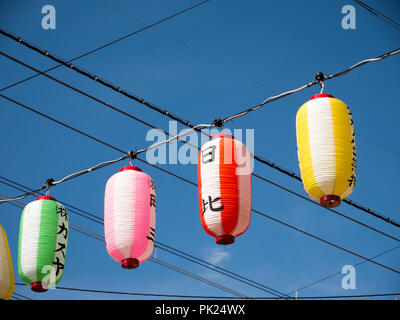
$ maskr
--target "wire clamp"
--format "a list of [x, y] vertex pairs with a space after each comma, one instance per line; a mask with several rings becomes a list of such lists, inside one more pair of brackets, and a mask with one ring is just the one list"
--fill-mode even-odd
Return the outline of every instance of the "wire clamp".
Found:
[[222, 127], [223, 125], [223, 121], [219, 118], [215, 118], [212, 124], [214, 126], [218, 127]]
[[325, 77], [323, 73], [321, 72], [317, 72], [315, 75], [315, 80], [319, 82], [322, 82], [323, 81]]

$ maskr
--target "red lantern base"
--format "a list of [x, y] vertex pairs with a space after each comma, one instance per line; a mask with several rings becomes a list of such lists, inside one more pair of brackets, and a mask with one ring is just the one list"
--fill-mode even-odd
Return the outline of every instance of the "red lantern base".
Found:
[[341, 201], [340, 197], [333, 195], [328, 195], [321, 198], [320, 201], [321, 206], [328, 208], [332, 208], [336, 207], [340, 205]]
[[138, 259], [134, 258], [126, 258], [128, 259], [123, 259], [121, 262], [121, 267], [125, 269], [134, 269], [138, 267], [139, 267], [139, 263]]
[[216, 237], [216, 243], [222, 245], [226, 245], [234, 243], [235, 239], [236, 238], [232, 235], [221, 235]]
[[47, 291], [48, 289], [43, 287], [42, 284], [42, 282], [35, 282], [31, 284], [31, 290], [35, 292], [42, 293]]

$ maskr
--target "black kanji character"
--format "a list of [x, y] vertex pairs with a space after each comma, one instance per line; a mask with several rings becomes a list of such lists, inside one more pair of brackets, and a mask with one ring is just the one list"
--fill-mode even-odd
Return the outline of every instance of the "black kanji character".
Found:
[[[216, 147], [217, 146], [213, 145], [207, 148], [202, 151], [202, 163], [205, 164], [211, 162], [213, 162], [215, 159], [215, 151]], [[209, 150], [211, 151], [206, 151]]]
[[62, 251], [66, 249], [66, 245], [67, 244], [63, 243], [58, 242], [58, 244], [60, 247], [56, 250], [54, 251], [56, 252], [61, 251], [62, 254], [65, 260], [65, 253], [66, 252]]
[[53, 261], [53, 266], [54, 264], [57, 268], [56, 272], [56, 276], [58, 276], [60, 270], [64, 269], [64, 264], [61, 262], [60, 261], [58, 257], [56, 257], [56, 261], [54, 263]]
[[218, 197], [214, 199], [213, 200], [211, 196], [208, 197], [209, 201], [208, 202], [203, 199], [202, 198], [203, 206], [203, 215], [207, 209], [206, 205], [209, 204], [209, 206], [210, 210], [215, 212], [222, 211], [224, 209], [224, 205], [221, 204], [221, 206], [216, 208], [214, 206], [213, 208], [213, 203], [217, 202], [218, 201], [222, 199], [219, 197]]
[[156, 207], [156, 196], [154, 194], [150, 194], [150, 206], [152, 207]]
[[57, 234], [61, 234], [65, 232], [64, 237], [64, 239], [67, 239], [68, 235], [68, 230], [65, 226], [65, 224], [66, 223], [62, 222], [62, 225], [59, 225], [60, 229]]

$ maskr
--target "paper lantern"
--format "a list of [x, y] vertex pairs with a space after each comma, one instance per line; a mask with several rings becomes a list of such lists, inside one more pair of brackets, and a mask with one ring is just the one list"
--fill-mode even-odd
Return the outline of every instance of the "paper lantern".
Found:
[[213, 135], [212, 139], [203, 145], [200, 151], [198, 159], [198, 177], [199, 203], [201, 224], [206, 233], [216, 238], [216, 244], [226, 245], [233, 243], [236, 237], [244, 233], [249, 226], [251, 215], [251, 161], [250, 154], [246, 146], [239, 141], [234, 139], [231, 135], [223, 134]]
[[121, 169], [108, 180], [106, 185], [105, 194], [104, 224], [106, 245], [109, 255], [116, 261], [120, 263], [123, 268], [128, 269], [137, 268], [140, 264], [150, 257], [154, 246], [155, 236], [156, 194], [153, 180], [139, 168], [132, 166], [128, 166]]
[[61, 280], [64, 270], [68, 239], [69, 225], [67, 210], [53, 198], [48, 196], [42, 196], [25, 206], [21, 217], [19, 238], [18, 265], [19, 276], [26, 284], [30, 285], [32, 290], [36, 292], [45, 292], [49, 288], [53, 287]]
[[304, 188], [310, 197], [325, 207], [337, 207], [341, 201], [350, 195], [354, 188], [356, 180], [356, 150], [352, 114], [345, 103], [329, 94], [316, 94], [298, 110], [296, 120], [298, 156], [300, 169]]
[[13, 295], [15, 283], [12, 262], [8, 244], [7, 237], [5, 231], [0, 224], [0, 299], [7, 300]]

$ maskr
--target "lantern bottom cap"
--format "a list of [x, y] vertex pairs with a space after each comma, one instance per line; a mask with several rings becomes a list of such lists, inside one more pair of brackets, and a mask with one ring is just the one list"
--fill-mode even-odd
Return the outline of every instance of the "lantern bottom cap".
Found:
[[47, 291], [47, 288], [44, 288], [42, 284], [42, 282], [38, 281], [40, 282], [33, 282], [31, 285], [31, 290], [35, 292], [42, 293]]
[[135, 258], [126, 258], [121, 261], [121, 267], [125, 269], [134, 269], [138, 267], [139, 267], [139, 260]]
[[234, 243], [235, 239], [236, 238], [232, 235], [221, 235], [216, 237], [216, 243], [222, 245], [226, 245]]
[[320, 199], [320, 202], [321, 206], [328, 208], [332, 208], [336, 207], [340, 205], [341, 201], [340, 197], [335, 195], [326, 195]]

